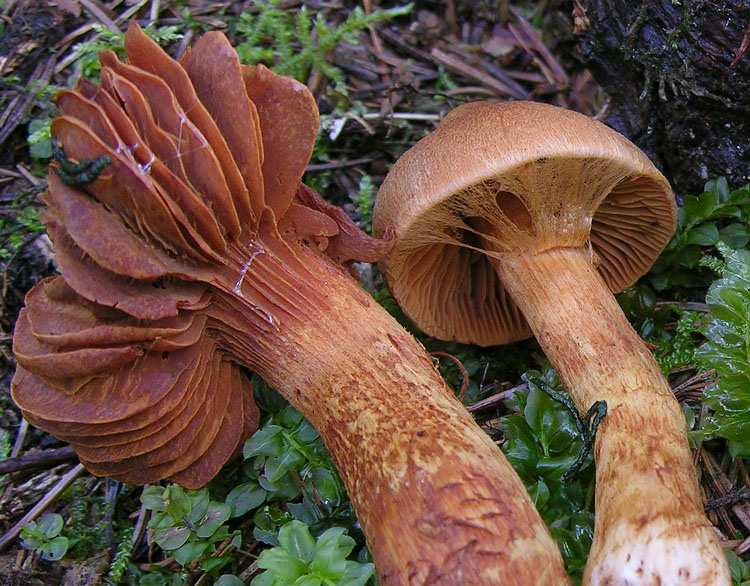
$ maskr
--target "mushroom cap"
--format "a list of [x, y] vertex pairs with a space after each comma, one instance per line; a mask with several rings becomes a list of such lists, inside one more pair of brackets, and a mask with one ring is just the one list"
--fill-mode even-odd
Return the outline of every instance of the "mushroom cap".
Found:
[[[42, 281], [29, 292], [15, 328], [13, 348], [19, 365], [10, 387], [13, 399], [29, 422], [70, 443], [90, 472], [135, 484], [151, 483], [168, 477], [187, 488], [199, 488], [211, 479], [257, 427], [259, 415], [246, 369], [259, 374], [279, 366], [275, 351], [283, 354], [297, 322], [308, 320], [307, 305], [315, 294], [323, 301], [329, 294], [308, 283], [302, 247], [344, 266], [356, 260], [376, 261], [391, 245], [362, 235], [349, 218], [300, 182], [319, 130], [317, 102], [305, 85], [260, 66], [243, 65], [223, 34], [208, 31], [176, 62], [133, 22], [125, 35], [126, 63], [109, 51], [101, 52], [101, 85], [85, 80], [56, 96], [60, 114], [52, 123], [51, 136], [66, 157], [51, 166], [43, 216], [62, 275]], [[109, 160], [91, 179], [86, 172], [64, 173], [69, 164]]]
[[675, 198], [666, 179], [637, 147], [608, 126], [584, 115], [545, 104], [523, 102], [469, 103], [452, 110], [433, 132], [408, 150], [394, 165], [380, 188], [373, 211], [373, 235], [383, 235], [389, 226], [395, 229], [396, 241], [388, 258], [380, 263], [388, 286], [406, 314], [426, 333], [441, 338], [486, 345], [503, 344], [529, 337], [532, 333], [492, 268], [491, 259], [519, 252], [535, 254], [557, 247], [589, 247], [594, 264], [613, 294], [631, 285], [648, 270], [675, 230], [676, 216]]

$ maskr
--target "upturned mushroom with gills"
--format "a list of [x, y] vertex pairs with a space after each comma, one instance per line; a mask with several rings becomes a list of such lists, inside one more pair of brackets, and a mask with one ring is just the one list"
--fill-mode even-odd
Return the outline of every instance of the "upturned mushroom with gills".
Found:
[[674, 232], [676, 205], [668, 182], [641, 151], [611, 128], [581, 114], [538, 103], [468, 103], [449, 113], [434, 131], [405, 153], [393, 166], [376, 197], [373, 232], [378, 236], [395, 227], [396, 243], [381, 265], [388, 286], [406, 314], [428, 335], [486, 346], [504, 344], [534, 335], [582, 414], [598, 401], [606, 402], [607, 410], [595, 437], [596, 488], [594, 540], [582, 583], [603, 586], [721, 586], [730, 584], [729, 570], [719, 539], [704, 514], [683, 413], [655, 359], [624, 316], [612, 293], [625, 289], [645, 273]]
[[369, 545], [381, 584], [558, 586], [569, 583], [558, 550], [522, 484], [492, 440], [478, 426], [443, 381], [425, 349], [360, 287], [349, 271], [354, 259], [372, 262], [388, 251], [391, 239], [373, 240], [358, 230], [348, 217], [301, 182], [320, 123], [316, 103], [307, 86], [258, 66], [243, 66], [224, 35], [209, 31], [177, 62], [132, 24], [125, 35], [126, 63], [110, 52], [101, 53], [101, 86], [85, 81], [57, 96], [61, 115], [51, 123], [58, 162], [51, 168], [44, 217], [62, 273], [31, 290], [15, 331], [14, 348], [19, 366], [12, 385], [12, 396], [30, 422], [70, 442], [90, 471], [140, 485], [168, 478], [186, 487], [201, 487], [216, 474], [258, 424], [247, 371], [255, 371], [307, 417], [321, 435], [341, 475]]

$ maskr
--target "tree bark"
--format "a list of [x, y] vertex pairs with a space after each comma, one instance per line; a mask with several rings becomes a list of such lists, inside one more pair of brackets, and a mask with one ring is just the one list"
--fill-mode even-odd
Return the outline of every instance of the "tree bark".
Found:
[[606, 122], [636, 143], [668, 177], [678, 193], [700, 193], [706, 180], [724, 175], [732, 186], [739, 187], [750, 180], [750, 4], [737, 0], [655, 0], [640, 3], [627, 0], [577, 0], [574, 12], [582, 52], [593, 75], [611, 97]]

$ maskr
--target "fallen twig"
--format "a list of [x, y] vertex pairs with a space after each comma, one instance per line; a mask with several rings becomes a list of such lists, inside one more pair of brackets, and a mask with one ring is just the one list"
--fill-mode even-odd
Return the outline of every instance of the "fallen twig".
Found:
[[67, 461], [77, 460], [76, 454], [68, 445], [61, 448], [32, 453], [28, 453], [21, 456], [12, 457], [0, 462], [0, 475], [6, 474], [23, 470], [39, 469], [54, 466]]
[[57, 483], [30, 511], [7, 532], [0, 538], [0, 552], [10, 543], [17, 538], [26, 524], [35, 519], [85, 470], [82, 464], [78, 464], [64, 476]]
[[446, 68], [467, 78], [478, 82], [484, 86], [492, 89], [502, 96], [510, 96], [519, 99], [523, 99], [523, 96], [518, 95], [517, 90], [498, 80], [486, 73], [468, 64], [462, 60], [447, 53], [437, 48], [433, 48], [431, 54], [435, 61]]
[[470, 383], [468, 371], [466, 369], [459, 359], [449, 353], [440, 351], [431, 352], [431, 356], [444, 357], [450, 359], [459, 369], [463, 378], [462, 386], [458, 394], [458, 398], [462, 403], [463, 401]]

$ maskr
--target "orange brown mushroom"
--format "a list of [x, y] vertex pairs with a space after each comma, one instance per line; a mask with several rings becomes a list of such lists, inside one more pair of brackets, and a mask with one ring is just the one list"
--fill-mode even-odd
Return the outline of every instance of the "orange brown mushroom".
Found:
[[407, 315], [425, 332], [439, 338], [486, 345], [505, 344], [534, 334], [582, 414], [598, 401], [606, 401], [608, 410], [596, 434], [596, 515], [594, 540], [582, 583], [605, 586], [717, 586], [730, 584], [728, 566], [715, 532], [705, 516], [687, 437], [683, 412], [653, 356], [626, 319], [613, 296], [644, 274], [671, 236], [675, 223], [675, 203], [669, 184], [642, 152], [611, 128], [580, 114], [538, 103], [468, 103], [449, 113], [434, 132], [421, 140], [397, 161], [378, 192], [374, 210], [374, 234], [383, 234], [386, 227], [395, 227], [396, 244], [381, 264], [388, 286]]
[[70, 442], [90, 471], [140, 485], [168, 477], [186, 487], [199, 487], [213, 477], [258, 423], [246, 369], [260, 374], [311, 421], [323, 438], [339, 470], [372, 552], [381, 584], [504, 584], [557, 586], [568, 583], [558, 550], [519, 480], [498, 449], [446, 387], [424, 349], [358, 286], [345, 267], [354, 259], [374, 262], [391, 244], [367, 238], [340, 212], [300, 182], [318, 127], [318, 109], [307, 87], [261, 67], [242, 66], [223, 34], [207, 32], [177, 63], [132, 24], [126, 35], [127, 63], [102, 52], [102, 85], [85, 82], [57, 97], [61, 115], [53, 122], [51, 135], [74, 165], [110, 157], [98, 176], [69, 187], [52, 169], [44, 216], [62, 274], [42, 282], [29, 293], [13, 341], [19, 367], [11, 386], [14, 399], [30, 422]]

